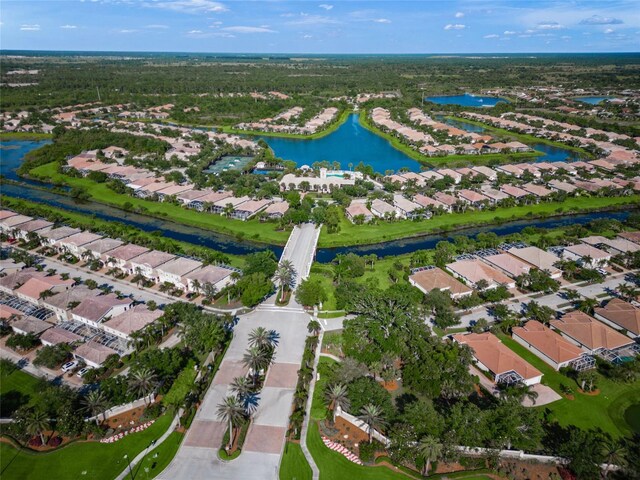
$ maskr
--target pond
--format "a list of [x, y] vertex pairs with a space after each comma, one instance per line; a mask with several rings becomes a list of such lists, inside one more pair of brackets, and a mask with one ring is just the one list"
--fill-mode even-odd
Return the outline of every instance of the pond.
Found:
[[425, 97], [425, 100], [434, 103], [442, 105], [457, 105], [467, 107], [493, 107], [500, 102], [509, 103], [509, 101], [505, 99], [497, 97], [475, 95], [466, 93], [463, 95], [435, 96]]
[[605, 96], [583, 96], [581, 97], [574, 97], [573, 99], [581, 102], [586, 103], [593, 105], [596, 105], [604, 101], [615, 97]]
[[[526, 142], [529, 146], [537, 151], [541, 152], [545, 155], [535, 157], [535, 162], [541, 162], [572, 161], [580, 160], [580, 155], [573, 151], [562, 147], [539, 142]], [[439, 120], [451, 125], [469, 132], [480, 133], [484, 132], [485, 128], [475, 124], [468, 123], [462, 120], [453, 120], [438, 116]]]
[[307, 165], [311, 166], [314, 162], [327, 161], [340, 163], [342, 169], [348, 169], [350, 164], [354, 167], [361, 162], [371, 165], [376, 172], [383, 173], [387, 170], [398, 170], [404, 167], [416, 172], [420, 172], [420, 163], [392, 146], [389, 141], [369, 131], [361, 125], [357, 114], [351, 114], [344, 123], [339, 126], [337, 130], [323, 137], [316, 139], [294, 139], [275, 137], [261, 137], [271, 148], [277, 157], [296, 162], [298, 166]]
[[638, 404], [633, 404], [626, 409], [624, 413], [624, 418], [626, 422], [634, 433], [640, 433], [640, 403], [636, 403]]
[[17, 175], [16, 170], [21, 164], [25, 155], [29, 152], [52, 142], [48, 140], [42, 141], [12, 140], [4, 140], [0, 142], [0, 174], [5, 178], [10, 180], [19, 181], [33, 185], [41, 186], [46, 184], [33, 180], [23, 179]]

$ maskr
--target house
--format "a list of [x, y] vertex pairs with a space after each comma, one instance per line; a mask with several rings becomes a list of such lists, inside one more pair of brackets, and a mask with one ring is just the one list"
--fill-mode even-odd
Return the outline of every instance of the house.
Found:
[[540, 270], [548, 272], [551, 278], [556, 279], [560, 278], [562, 275], [562, 271], [558, 268], [554, 266], [560, 259], [554, 255], [538, 248], [539, 247], [531, 247], [519, 248], [513, 247], [506, 251], [507, 253]]
[[23, 315], [10, 323], [12, 329], [16, 334], [25, 335], [31, 334], [38, 336], [54, 326], [52, 324], [28, 315]]
[[409, 282], [424, 293], [427, 294], [435, 289], [443, 291], [449, 292], [452, 298], [456, 298], [471, 295], [474, 290], [437, 267], [431, 267], [433, 268], [417, 269], [409, 278]]
[[458, 203], [458, 199], [451, 195], [447, 194], [443, 192], [436, 192], [433, 196], [434, 199], [447, 206], [450, 212], [457, 203]]
[[524, 173], [522, 169], [519, 168], [514, 165], [506, 164], [508, 165], [504, 165], [496, 166], [495, 169], [499, 172], [501, 172], [505, 174], [514, 176], [519, 178]]
[[[251, 198], [247, 196], [237, 197], [231, 196], [227, 196], [229, 197], [224, 197], [213, 204], [211, 211], [214, 213], [223, 214], [227, 214], [231, 215], [236, 210], [238, 206], [245, 202], [251, 201]], [[230, 212], [227, 212], [227, 208], [229, 208]]]
[[606, 250], [614, 255], [629, 253], [632, 253], [640, 250], [640, 246], [630, 240], [623, 238], [608, 239], [608, 238], [601, 236], [590, 236], [581, 239], [582, 242], [596, 247], [600, 249]]
[[84, 341], [83, 340], [83, 337], [65, 329], [58, 327], [55, 327], [48, 329], [41, 334], [40, 339], [41, 343], [45, 346], [55, 346], [59, 344], [72, 344]]
[[459, 184], [462, 179], [462, 175], [454, 170], [446, 168], [445, 169], [441, 169], [437, 170], [437, 174], [438, 173], [443, 176], [443, 177], [448, 176], [452, 178], [455, 184]]
[[470, 169], [472, 170], [478, 174], [483, 175], [490, 181], [493, 181], [497, 179], [497, 172], [494, 170], [488, 167], [484, 166], [475, 166]]
[[528, 183], [521, 186], [521, 188], [530, 194], [537, 196], [535, 197], [543, 198], [548, 196], [552, 194], [552, 191], [540, 185], [532, 183]]
[[595, 307], [594, 312], [595, 318], [614, 328], [625, 331], [629, 337], [637, 339], [640, 335], [640, 310], [631, 304], [618, 298], [613, 298], [603, 307]]
[[500, 253], [500, 254], [484, 256], [481, 260], [493, 267], [501, 271], [512, 278], [515, 278], [521, 275], [529, 273], [532, 267], [527, 263], [507, 253]]
[[198, 211], [202, 211], [207, 210], [212, 211], [214, 204], [222, 200], [233, 196], [233, 193], [229, 191], [215, 192], [208, 191], [204, 196], [192, 200], [186, 205], [190, 208], [195, 209]]
[[156, 191], [159, 199], [162, 200], [169, 197], [176, 196], [179, 194], [188, 192], [193, 190], [194, 185], [190, 184], [184, 185], [179, 185], [175, 184], [160, 190]]
[[433, 210], [441, 209], [447, 212], [451, 212], [451, 207], [439, 201], [421, 194], [416, 194], [413, 199], [413, 202], [417, 204], [421, 207], [426, 209]]
[[105, 237], [106, 238], [101, 238], [93, 242], [83, 245], [84, 252], [89, 252], [94, 258], [106, 263], [109, 256], [109, 252], [125, 244], [122, 241]]
[[615, 329], [600, 322], [581, 311], [572, 311], [564, 314], [560, 320], [552, 320], [550, 323], [552, 327], [560, 331], [563, 336], [589, 354], [595, 354], [606, 357], [613, 352], [614, 356], [618, 352], [625, 349], [634, 344], [633, 340], [619, 332]]
[[261, 199], [259, 200], [249, 200], [240, 204], [240, 205], [236, 207], [231, 215], [232, 218], [238, 219], [243, 221], [247, 220], [266, 208], [273, 201], [266, 199]]
[[36, 236], [42, 233], [44, 233], [52, 229], [54, 223], [41, 219], [35, 219], [21, 224], [16, 227], [18, 231], [17, 237], [23, 240], [27, 241], [31, 235], [35, 234]]
[[352, 200], [349, 206], [345, 210], [346, 215], [349, 220], [353, 223], [355, 218], [361, 215], [364, 217], [364, 223], [369, 222], [374, 216], [373, 214], [366, 206], [365, 200]]
[[193, 189], [191, 190], [187, 190], [176, 195], [176, 199], [180, 201], [183, 205], [187, 206], [192, 202], [196, 200], [204, 197], [213, 192], [210, 190], [197, 190]]
[[281, 200], [277, 200], [269, 205], [264, 211], [268, 219], [277, 219], [282, 218], [286, 214], [289, 209], [289, 204], [285, 201]]
[[374, 199], [371, 203], [371, 210], [372, 214], [378, 217], [384, 218], [385, 216], [390, 217], [394, 217], [398, 214], [397, 210], [393, 206], [386, 202], [382, 200], [378, 199]]
[[40, 304], [41, 295], [46, 296], [44, 292], [58, 293], [68, 289], [75, 283], [72, 279], [63, 280], [59, 275], [53, 275], [51, 276], [39, 276], [30, 278], [14, 291], [14, 293], [17, 297], [35, 304]]
[[421, 206], [404, 197], [403, 195], [398, 194], [394, 194], [393, 198], [395, 207], [401, 217], [410, 218], [414, 217], [414, 211], [421, 209]]
[[618, 237], [620, 237], [633, 242], [636, 244], [640, 245], [640, 231], [634, 231], [632, 232], [623, 232], [618, 234]]
[[524, 360], [507, 347], [491, 332], [478, 334], [474, 333], [468, 334], [458, 334], [452, 335], [452, 339], [458, 343], [469, 346], [472, 351], [477, 367], [484, 371], [491, 373], [496, 384], [503, 383], [509, 384], [516, 383], [521, 383], [527, 386], [531, 386], [540, 383], [543, 375], [540, 371]]
[[514, 198], [519, 199], [527, 196], [529, 193], [521, 188], [511, 185], [507, 184], [503, 184], [500, 188], [502, 192]]
[[82, 231], [79, 229], [66, 226], [62, 226], [43, 233], [40, 235], [44, 243], [50, 246], [55, 246], [59, 241], [64, 239], [72, 235], [78, 234]]
[[175, 255], [160, 251], [155, 250], [151, 250], [131, 259], [129, 263], [131, 270], [135, 275], [139, 274], [152, 281], [157, 283], [159, 280], [159, 275], [156, 268], [165, 263], [177, 258]]
[[566, 182], [554, 179], [549, 181], [548, 185], [551, 190], [560, 191], [570, 194], [577, 190], [576, 186]]
[[458, 197], [464, 202], [469, 204], [475, 207], [481, 207], [486, 203], [490, 203], [490, 198], [480, 193], [467, 189], [462, 189], [457, 192]]
[[14, 230], [19, 231], [18, 227], [25, 223], [33, 220], [33, 218], [28, 216], [16, 214], [14, 215], [8, 216], [0, 221], [0, 231], [8, 235], [13, 235]]
[[610, 260], [612, 255], [607, 252], [587, 244], [583, 243], [565, 247], [562, 254], [563, 259], [574, 260], [585, 266], [587, 268], [595, 268], [604, 265]]
[[131, 340], [131, 334], [143, 329], [163, 316], [164, 312], [160, 310], [151, 310], [145, 305], [139, 304], [120, 314], [113, 317], [102, 324], [102, 329], [106, 332], [121, 338], [127, 341]]
[[185, 275], [203, 266], [202, 262], [184, 257], [176, 257], [176, 258], [158, 267], [157, 268], [159, 282], [163, 283], [167, 282], [172, 284], [176, 287], [186, 291], [187, 287], [187, 283]]
[[512, 338], [520, 344], [557, 370], [563, 367], [571, 367], [579, 371], [595, 367], [595, 362], [593, 358], [584, 353], [581, 349], [538, 321], [530, 320], [522, 327], [514, 327], [512, 330]]
[[32, 278], [38, 278], [46, 276], [46, 273], [37, 271], [35, 268], [28, 268], [8, 273], [6, 276], [0, 277], [0, 291], [10, 294], [12, 294], [14, 289], [16, 289]]
[[0, 210], [0, 221], [2, 221], [6, 219], [7, 218], [17, 215], [18, 214], [14, 212], [9, 210]]
[[436, 180], [444, 178], [443, 177], [443, 175], [442, 175], [436, 171], [430, 170], [426, 170], [428, 171], [423, 171], [418, 174], [423, 177], [428, 181]]
[[69, 310], [80, 304], [84, 299], [95, 297], [102, 293], [100, 289], [90, 289], [86, 286], [81, 284], [42, 299], [41, 298], [40, 304], [54, 312], [59, 321], [66, 321], [71, 320], [71, 315], [68, 315]]
[[462, 279], [468, 284], [474, 285], [477, 289], [477, 283], [484, 280], [487, 284], [487, 289], [495, 288], [502, 285], [508, 288], [515, 288], [515, 281], [499, 271], [484, 263], [477, 259], [471, 260], [460, 260], [446, 265], [446, 268], [456, 277]]
[[124, 272], [125, 274], [130, 275], [134, 273], [131, 267], [130, 260], [149, 251], [149, 249], [144, 247], [133, 244], [125, 244], [108, 252], [107, 264], [112, 267], [117, 268]]
[[102, 236], [94, 233], [83, 231], [65, 238], [57, 242], [56, 247], [61, 251], [65, 251], [79, 258], [86, 250], [84, 246], [103, 238]]
[[86, 298], [78, 305], [69, 312], [71, 314], [72, 320], [84, 323], [94, 327], [99, 327], [102, 322], [106, 319], [120, 314], [132, 307], [133, 301], [129, 298], [119, 298], [113, 294], [107, 294], [94, 297]]
[[489, 199], [489, 203], [493, 205], [497, 204], [497, 203], [510, 197], [509, 195], [503, 192], [493, 188], [487, 187], [483, 187], [481, 190], [484, 195]]
[[203, 285], [210, 284], [218, 291], [233, 283], [232, 275], [235, 271], [231, 269], [213, 265], [208, 265], [198, 269], [194, 270], [184, 275], [187, 281], [187, 291], [194, 292], [204, 293]]
[[95, 368], [99, 368], [111, 355], [118, 355], [117, 351], [99, 343], [93, 340], [91, 340], [79, 346], [73, 353], [74, 357], [83, 361], [89, 366]]

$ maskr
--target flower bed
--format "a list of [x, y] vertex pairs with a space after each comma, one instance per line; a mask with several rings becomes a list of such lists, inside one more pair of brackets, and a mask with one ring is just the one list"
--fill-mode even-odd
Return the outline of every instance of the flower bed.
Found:
[[325, 445], [330, 449], [336, 452], [341, 454], [350, 461], [359, 465], [363, 464], [359, 457], [343, 446], [339, 444], [332, 441], [326, 437], [322, 435], [322, 440]]
[[113, 443], [123, 438], [127, 435], [135, 433], [140, 432], [150, 427], [156, 420], [153, 420], [124, 431], [118, 434], [100, 440], [100, 443]]

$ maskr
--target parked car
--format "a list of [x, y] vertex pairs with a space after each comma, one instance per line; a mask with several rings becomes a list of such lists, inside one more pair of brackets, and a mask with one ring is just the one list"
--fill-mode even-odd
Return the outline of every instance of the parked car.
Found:
[[65, 373], [72, 371], [72, 370], [78, 366], [79, 362], [77, 361], [70, 361], [62, 366], [61, 370]]
[[77, 375], [77, 377], [81, 378], [88, 372], [93, 368], [90, 367], [84, 367], [78, 371], [76, 375]]

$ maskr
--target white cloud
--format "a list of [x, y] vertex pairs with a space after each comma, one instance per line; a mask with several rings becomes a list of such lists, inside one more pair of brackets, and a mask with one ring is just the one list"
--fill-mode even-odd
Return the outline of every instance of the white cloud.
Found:
[[314, 26], [330, 24], [336, 24], [341, 23], [333, 18], [327, 16], [315, 15], [311, 15], [304, 13], [299, 13], [298, 18], [285, 22], [286, 25], [297, 26]]
[[372, 20], [373, 22], [378, 23], [388, 24], [392, 23], [391, 20], [390, 20], [386, 18], [380, 18]]
[[259, 33], [276, 33], [278, 32], [269, 28], [262, 27], [244, 26], [232, 26], [230, 27], [226, 27], [221, 29], [228, 32], [244, 34]]
[[152, 29], [169, 29], [169, 26], [161, 24], [149, 24], [151, 25], [147, 25], [143, 28]]
[[456, 12], [454, 16], [456, 17], [454, 18], [460, 18], [464, 17], [464, 13], [459, 11], [460, 12]]
[[79, 28], [75, 25], [71, 25], [68, 24], [60, 26], [61, 29], [75, 29]]
[[308, 39], [313, 38], [313, 36], [308, 34], [303, 36], [304, 39]]
[[117, 33], [125, 34], [134, 33], [138, 31], [135, 29], [121, 29], [117, 31], [119, 32]]
[[615, 32], [615, 30], [611, 28], [608, 28], [604, 30], [605, 35], [606, 34], [610, 34]]
[[551, 21], [547, 21], [549, 22], [541, 22], [537, 24], [536, 29], [543, 30], [555, 30], [562, 29], [565, 27], [557, 22]]
[[623, 21], [619, 19], [611, 17], [603, 17], [599, 15], [592, 15], [592, 16], [584, 19], [579, 22], [579, 24], [584, 25], [604, 25], [623, 24]]
[[162, 0], [158, 1], [148, 1], [143, 4], [148, 7], [149, 7], [193, 14], [226, 12], [228, 9], [223, 3], [210, 0]]
[[21, 31], [40, 31], [40, 25], [38, 24], [22, 24], [20, 28]]
[[447, 24], [444, 28], [444, 30], [461, 30], [466, 28], [466, 25], [462, 24]]
[[193, 35], [197, 34], [201, 34], [204, 33], [200, 30], [190, 30], [192, 31], [188, 31], [187, 34]]
[[517, 33], [518, 32], [506, 30], [505, 32], [504, 30], [504, 35], [513, 35]]
[[319, 8], [321, 8], [328, 11], [332, 9], [333, 9], [333, 5], [327, 4], [321, 4], [320, 3]]
[[489, 39], [495, 39], [499, 38], [499, 35], [495, 34], [490, 34], [486, 35], [482, 38]]

